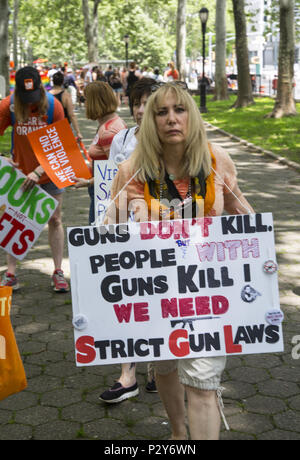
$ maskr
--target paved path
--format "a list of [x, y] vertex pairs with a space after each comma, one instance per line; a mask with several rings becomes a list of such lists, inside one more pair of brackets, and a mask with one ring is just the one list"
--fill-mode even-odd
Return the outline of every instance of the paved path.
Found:
[[[55, 439], [68, 440], [82, 439], [129, 440], [137, 439], [156, 440], [168, 439], [169, 429], [164, 410], [157, 394], [147, 394], [144, 390], [146, 364], [138, 365], [137, 376], [140, 387], [140, 396], [116, 406], [107, 406], [98, 401], [98, 395], [119, 376], [120, 365], [82, 368], [75, 368], [74, 357], [71, 299], [71, 294], [54, 294], [50, 286], [50, 278], [53, 268], [47, 241], [47, 231], [44, 231], [28, 258], [19, 264], [19, 276], [23, 287], [13, 298], [12, 319], [18, 343], [24, 362], [28, 380], [28, 389], [0, 402], [0, 439], [35, 440]], [[285, 353], [233, 357], [229, 357], [223, 381], [224, 391], [225, 414], [231, 430], [227, 433], [222, 426], [221, 439], [246, 440], [291, 440], [300, 439], [300, 360], [291, 359], [292, 338], [300, 334], [300, 185], [300, 175], [293, 170], [266, 158], [210, 128], [208, 133], [210, 140], [219, 143], [229, 151], [237, 166], [241, 188], [257, 211], [274, 213], [282, 309], [285, 315], [284, 328]], [[76, 190], [68, 189], [65, 194], [63, 212], [64, 226], [87, 225], [89, 201], [86, 189]], [[86, 146], [94, 136], [96, 124], [86, 121], [82, 109], [78, 116]], [[0, 272], [5, 271], [5, 256], [0, 253]], [[65, 249], [64, 270], [69, 277], [67, 249]], [[124, 108], [120, 114], [130, 120], [128, 112]]]

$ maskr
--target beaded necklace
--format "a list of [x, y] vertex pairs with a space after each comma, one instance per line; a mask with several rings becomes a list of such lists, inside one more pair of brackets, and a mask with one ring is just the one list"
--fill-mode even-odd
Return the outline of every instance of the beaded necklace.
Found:
[[180, 195], [174, 183], [175, 177], [174, 175], [166, 175], [164, 183], [160, 181], [159, 188], [159, 202], [161, 203], [165, 197], [163, 192], [167, 189], [172, 189], [178, 193], [174, 193], [180, 201], [176, 206], [171, 206], [170, 208], [162, 210], [162, 208], [160, 205], [160, 218], [167, 219], [171, 214], [178, 213], [187, 214], [189, 208], [191, 213], [192, 197], [192, 181], [190, 177], [189, 179], [188, 190], [184, 199]]

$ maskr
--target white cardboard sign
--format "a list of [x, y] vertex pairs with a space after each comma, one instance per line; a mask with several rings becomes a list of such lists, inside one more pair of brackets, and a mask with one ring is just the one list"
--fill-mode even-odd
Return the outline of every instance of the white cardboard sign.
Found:
[[68, 237], [71, 277], [76, 364], [80, 366], [197, 357], [276, 352], [284, 351], [281, 323], [267, 321], [269, 311], [280, 311], [277, 273], [264, 272], [265, 260], [273, 260], [276, 264], [272, 213], [259, 214], [228, 216], [171, 221], [123, 224], [110, 226], [68, 228]]
[[111, 194], [110, 192], [113, 180], [118, 170], [116, 164], [111, 160], [98, 160], [94, 162], [94, 189], [95, 193], [94, 197], [95, 217], [95, 224], [100, 225], [103, 221], [106, 211], [108, 205], [111, 201], [110, 198]]

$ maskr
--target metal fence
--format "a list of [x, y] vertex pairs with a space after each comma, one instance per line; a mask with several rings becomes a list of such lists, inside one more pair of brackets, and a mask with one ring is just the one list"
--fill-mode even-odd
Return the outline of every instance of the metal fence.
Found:
[[[261, 75], [257, 75], [255, 81], [254, 92], [259, 94], [273, 97], [276, 96], [277, 88], [277, 80], [276, 78], [272, 78]], [[294, 92], [294, 97], [295, 99], [300, 101], [300, 78], [296, 78], [295, 81], [295, 85], [293, 90]]]

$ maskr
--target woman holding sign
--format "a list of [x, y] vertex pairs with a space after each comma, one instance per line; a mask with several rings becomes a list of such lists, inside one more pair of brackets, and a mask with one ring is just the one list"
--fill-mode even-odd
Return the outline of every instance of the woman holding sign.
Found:
[[[16, 74], [16, 85], [14, 94], [2, 100], [0, 106], [0, 135], [2, 135], [9, 126], [13, 127], [12, 145], [13, 165], [19, 169], [27, 176], [23, 186], [23, 190], [30, 190], [37, 184], [58, 201], [58, 205], [54, 213], [48, 222], [49, 242], [55, 269], [52, 276], [52, 284], [56, 292], [69, 292], [69, 287], [61, 268], [63, 258], [64, 240], [64, 231], [62, 223], [61, 210], [62, 205], [63, 189], [59, 189], [50, 180], [39, 163], [34, 153], [27, 136], [31, 132], [37, 130], [64, 118], [63, 108], [59, 101], [55, 99], [53, 95], [45, 92], [39, 73], [35, 68], [27, 66], [18, 70]], [[16, 259], [11, 255], [7, 255], [8, 267], [1, 281], [1, 286], [11, 286], [15, 291], [20, 287], [16, 273]]]
[[[112, 196], [115, 205], [108, 208], [106, 223], [112, 223], [130, 209], [135, 211], [135, 217], [137, 221], [168, 219], [172, 218], [221, 215], [224, 209], [230, 214], [238, 214], [253, 211], [238, 186], [235, 166], [226, 152], [220, 146], [208, 144], [203, 122], [198, 108], [181, 81], [152, 86], [154, 93], [148, 100], [139, 134], [139, 141], [135, 150], [130, 158], [119, 165], [119, 170], [115, 178], [112, 189]], [[187, 359], [155, 362], [157, 388], [169, 417], [172, 430], [172, 439], [187, 439], [187, 432], [185, 422], [185, 392], [187, 396], [187, 409], [190, 437], [194, 440], [211, 440], [219, 438], [221, 405], [220, 400], [220, 381], [225, 365], [225, 357]], [[166, 205], [175, 199], [179, 200], [179, 205], [171, 208]]]

